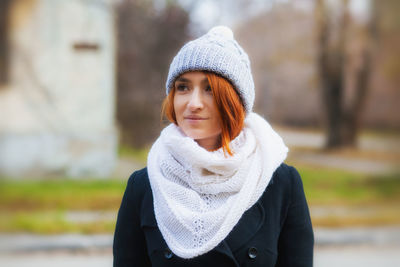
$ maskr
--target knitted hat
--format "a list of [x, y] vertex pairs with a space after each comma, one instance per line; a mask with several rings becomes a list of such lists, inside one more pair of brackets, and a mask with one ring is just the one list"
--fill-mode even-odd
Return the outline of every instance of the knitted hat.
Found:
[[200, 71], [202, 70], [214, 72], [222, 76], [231, 82], [243, 101], [244, 107], [247, 113], [251, 112], [254, 102], [255, 93], [254, 90], [254, 82], [252, 77], [249, 58], [245, 52], [236, 41], [233, 37], [233, 33], [230, 28], [223, 26], [218, 26], [213, 28], [206, 34], [196, 39], [185, 44], [174, 58], [170, 66], [166, 86], [167, 95], [173, 87], [176, 78], [182, 74], [189, 71]]

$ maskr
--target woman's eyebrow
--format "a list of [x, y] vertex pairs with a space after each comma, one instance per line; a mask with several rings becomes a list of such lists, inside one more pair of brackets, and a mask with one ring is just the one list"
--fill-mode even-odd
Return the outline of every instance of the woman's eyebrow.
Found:
[[[180, 78], [177, 78], [176, 82], [191, 82], [191, 80], [183, 77], [178, 77]], [[201, 83], [208, 83], [208, 78], [203, 78], [205, 79], [201, 80]]]
[[208, 85], [209, 82], [207, 77], [205, 78], [200, 82], [203, 83], [207, 83]]
[[182, 77], [178, 77], [180, 78], [177, 78], [176, 82], [190, 82], [190, 80]]

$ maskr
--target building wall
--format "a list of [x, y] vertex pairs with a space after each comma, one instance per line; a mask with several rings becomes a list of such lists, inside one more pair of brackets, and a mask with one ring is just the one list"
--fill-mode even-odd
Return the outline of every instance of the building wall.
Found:
[[65, 1], [43, 0], [14, 0], [10, 8], [10, 72], [11, 78], [9, 84], [0, 89], [0, 164], [0, 170], [2, 174], [15, 176], [53, 174], [72, 176], [108, 176], [112, 172], [116, 159], [117, 136], [114, 118], [115, 102], [115, 66], [114, 19], [110, 1], [100, 0], [71, 0]]

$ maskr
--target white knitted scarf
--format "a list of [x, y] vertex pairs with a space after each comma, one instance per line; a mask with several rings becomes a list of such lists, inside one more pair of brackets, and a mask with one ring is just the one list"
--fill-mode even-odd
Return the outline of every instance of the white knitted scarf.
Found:
[[249, 113], [245, 120], [245, 125], [242, 132], [230, 143], [234, 156], [225, 156], [222, 149], [210, 152], [201, 147], [192, 139], [186, 136], [176, 125], [172, 124], [165, 128], [150, 150], [148, 157], [148, 173], [153, 195], [155, 216], [159, 228], [169, 248], [178, 256], [184, 258], [192, 258], [210, 251], [224, 239], [238, 222], [244, 212], [248, 209], [260, 198], [267, 186], [274, 172], [286, 157], [288, 149], [281, 138], [262, 117], [254, 113]]

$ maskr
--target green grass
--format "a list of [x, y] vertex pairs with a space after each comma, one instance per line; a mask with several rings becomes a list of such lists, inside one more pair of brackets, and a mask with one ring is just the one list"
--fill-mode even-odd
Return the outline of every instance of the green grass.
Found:
[[114, 179], [88, 179], [78, 180], [74, 179], [18, 180], [8, 180], [0, 179], [0, 211], [20, 211], [43, 210], [109, 210], [118, 208], [126, 185], [126, 181]]
[[44, 234], [73, 233], [89, 234], [100, 233], [112, 233], [115, 228], [115, 220], [106, 220], [87, 222], [72, 222], [67, 220], [64, 212], [60, 211], [46, 211], [44, 212], [36, 211], [24, 212], [0, 213], [0, 232], [6, 232], [10, 233], [17, 232], [28, 232], [40, 234]]
[[367, 216], [355, 216], [351, 215], [343, 216], [335, 216], [331, 215], [320, 217], [312, 216], [312, 222], [314, 226], [323, 227], [339, 227], [362, 226], [373, 226], [396, 225], [400, 225], [400, 216], [398, 213], [398, 207], [392, 207], [391, 210], [384, 212], [378, 212], [371, 214]]
[[[310, 207], [316, 206], [321, 207], [341, 207], [347, 209], [347, 213], [338, 215], [332, 214], [328, 214], [324, 216], [314, 216], [311, 211], [313, 226], [326, 227], [373, 226], [392, 225], [400, 225], [400, 214], [398, 211], [400, 204], [400, 174], [395, 173], [377, 176], [371, 175], [367, 176], [363, 174], [331, 169], [319, 168], [315, 168], [308, 166], [299, 166], [298, 169], [302, 177], [304, 188], [307, 198]], [[355, 214], [351, 211], [366, 208], [371, 210], [365, 215]]]
[[93, 211], [115, 211], [115, 215], [119, 207], [126, 184], [126, 180], [108, 179], [88, 179], [82, 180], [70, 179], [25, 180], [10, 180], [0, 179], [0, 232], [29, 232], [43, 234], [68, 233], [109, 233], [113, 232], [115, 225], [115, 219], [90, 222], [72, 222], [67, 220], [65, 216], [65, 211], [70, 210]]
[[363, 174], [331, 169], [307, 167], [308, 166], [301, 166], [298, 169], [302, 177], [304, 187], [307, 198], [310, 205], [344, 205], [348, 206], [367, 205], [385, 205], [397, 203], [400, 204], [400, 174], [390, 174], [378, 176], [367, 176]]
[[[126, 184], [126, 180], [108, 179], [87, 179], [81, 180], [60, 178], [58, 179], [26, 180], [16, 180], [0, 179], [0, 232], [18, 232], [22, 231], [47, 234], [67, 232], [90, 233], [112, 233], [115, 225], [115, 219], [92, 222], [73, 222], [66, 220], [65, 211], [111, 211], [116, 213], [119, 207]], [[350, 215], [339, 217], [331, 215], [313, 218], [313, 226], [335, 226], [368, 225], [400, 224], [400, 215], [397, 211], [400, 204], [400, 174], [391, 174], [379, 176], [368, 176], [361, 174], [324, 168], [318, 168], [295, 164], [302, 177], [304, 187], [308, 202], [311, 207], [315, 205], [319, 206], [372, 207], [381, 212], [364, 217]]]

